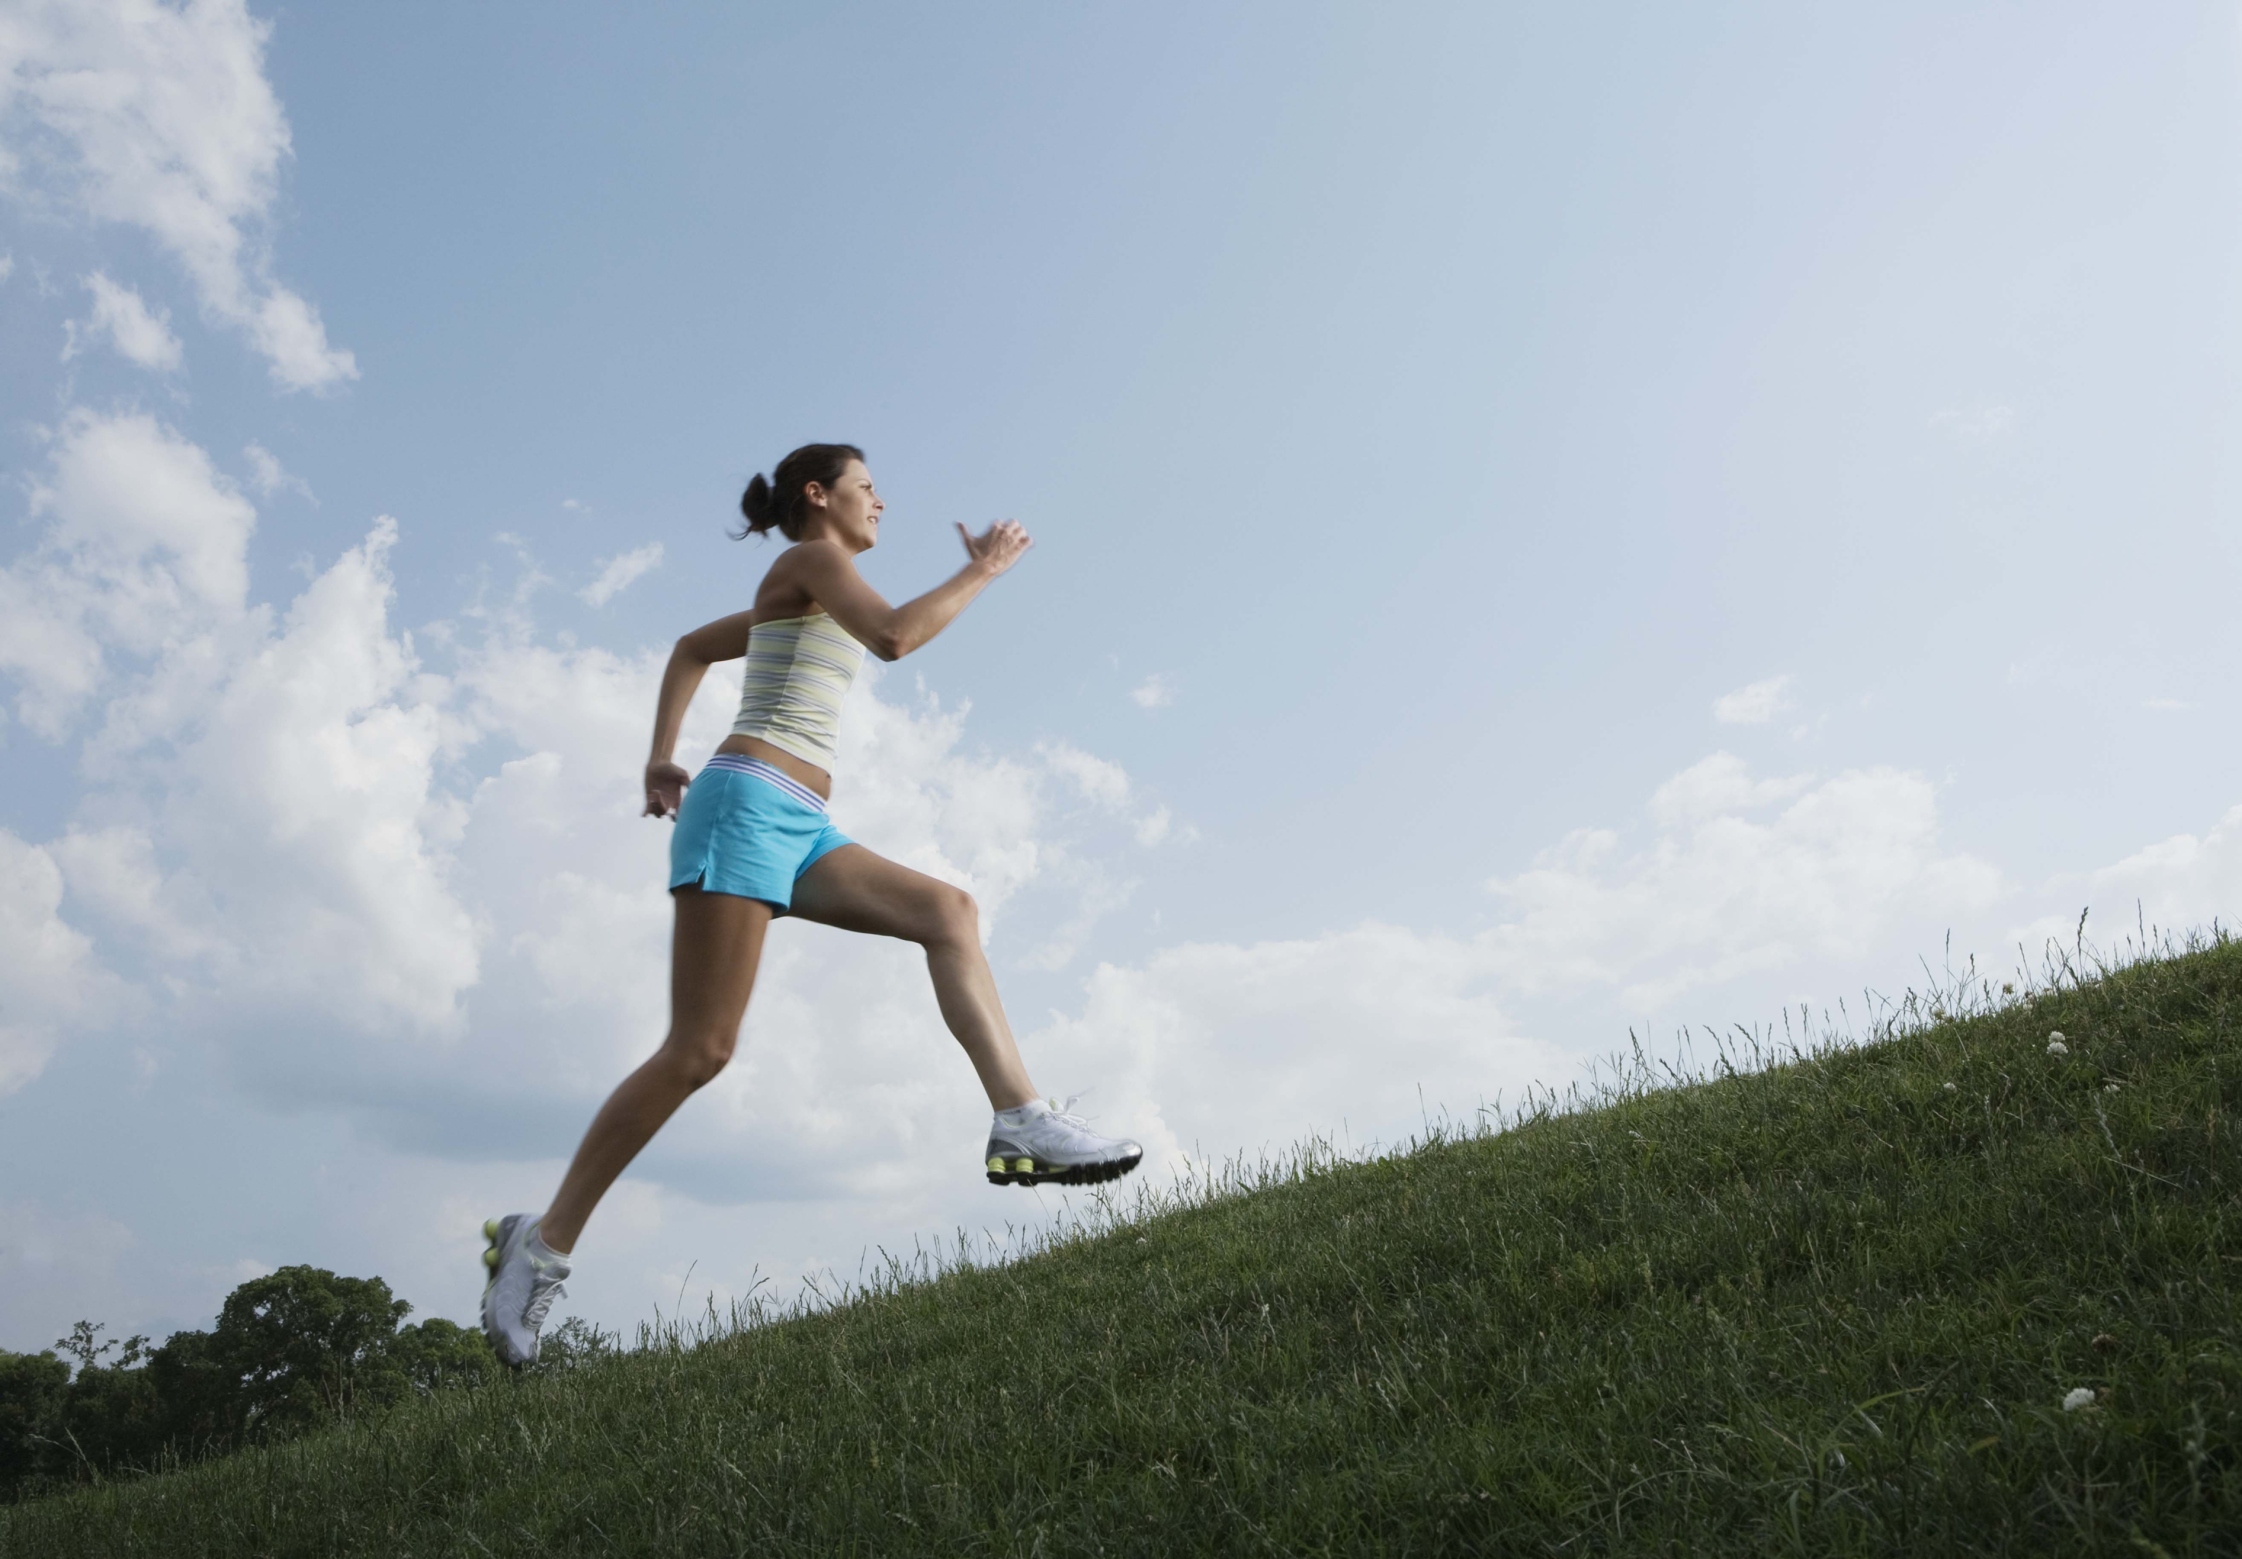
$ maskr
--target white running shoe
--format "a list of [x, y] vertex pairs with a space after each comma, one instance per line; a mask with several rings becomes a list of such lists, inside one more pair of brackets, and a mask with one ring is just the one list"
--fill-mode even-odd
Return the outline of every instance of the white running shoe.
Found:
[[1144, 1151], [1136, 1141], [1106, 1137], [1091, 1130], [1085, 1118], [1068, 1112], [1075, 1100], [1071, 1097], [1062, 1105], [1040, 1099], [996, 1114], [984, 1159], [990, 1183], [1001, 1185], [1084, 1184], [1113, 1180], [1135, 1169]]
[[489, 1244], [482, 1259], [489, 1272], [481, 1307], [482, 1329], [502, 1363], [518, 1368], [536, 1362], [539, 1350], [539, 1330], [553, 1302], [566, 1293], [561, 1282], [572, 1272], [568, 1259], [549, 1249], [537, 1235], [538, 1221], [523, 1214], [486, 1221], [483, 1232]]

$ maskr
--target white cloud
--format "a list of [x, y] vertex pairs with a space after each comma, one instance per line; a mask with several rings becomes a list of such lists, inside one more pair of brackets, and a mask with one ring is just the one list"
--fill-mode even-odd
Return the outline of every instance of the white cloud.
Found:
[[[139, 366], [157, 372], [176, 372], [183, 360], [183, 346], [170, 329], [168, 310], [151, 311], [136, 290], [117, 284], [97, 270], [84, 280], [95, 301], [92, 313], [82, 328], [87, 341], [105, 341], [118, 353]], [[67, 361], [80, 350], [80, 325], [74, 321], [67, 324], [63, 359]]]
[[281, 621], [248, 603], [246, 549], [255, 515], [198, 448], [142, 415], [104, 417], [76, 410], [53, 441], [49, 473], [34, 487], [32, 511], [49, 525], [34, 549], [1, 573], [0, 668], [15, 673], [25, 723], [56, 738], [99, 700], [104, 720], [87, 745], [91, 807], [118, 820], [74, 828], [56, 848], [88, 902], [119, 934], [242, 1002], [296, 1001], [353, 1024], [398, 1016], [421, 1028], [448, 1024], [475, 969], [475, 929], [441, 883], [442, 865], [423, 837], [424, 814], [442, 812], [431, 775], [447, 728], [407, 642], [387, 631], [389, 521], [312, 583]]
[[0, 31], [0, 131], [17, 150], [0, 153], [0, 185], [23, 198], [146, 230], [184, 267], [208, 316], [245, 332], [278, 383], [289, 389], [326, 389], [358, 376], [353, 354], [330, 344], [315, 307], [273, 277], [268, 232], [291, 139], [284, 113], [262, 70], [269, 25], [253, 17], [242, 0], [191, 0], [178, 8], [155, 0], [22, 0]]
[[1793, 706], [1789, 691], [1794, 678], [1787, 674], [1766, 679], [1728, 693], [1715, 700], [1712, 711], [1717, 722], [1729, 724], [1764, 724]]
[[656, 541], [605, 560], [594, 580], [579, 592], [580, 598], [595, 607], [603, 606], [614, 596], [661, 563], [664, 555], [663, 543]]
[[36, 1077], [60, 1042], [64, 1027], [85, 1013], [100, 987], [90, 939], [61, 919], [64, 879], [52, 855], [0, 827], [0, 993], [0, 1086], [2, 1096]]
[[1097, 1083], [1097, 1112], [1141, 1135], [1156, 1158], [1286, 1149], [1309, 1129], [1391, 1139], [1421, 1125], [1420, 1105], [1469, 1107], [1572, 1070], [1570, 1059], [1548, 1043], [1520, 1036], [1492, 992], [1495, 964], [1485, 943], [1374, 923], [1318, 937], [1247, 944], [1199, 943], [1164, 949], [1136, 967], [1100, 966], [1091, 977], [1081, 1017], [1059, 1019], [1034, 1037], [1029, 1050], [1054, 1057], [1056, 1070]]
[[473, 916], [452, 891], [441, 831], [450, 806], [435, 786], [435, 768], [450, 736], [442, 687], [424, 680], [410, 640], [389, 630], [391, 521], [383, 519], [366, 538], [311, 583], [276, 628], [244, 646], [206, 703], [151, 760], [165, 771], [152, 800], [192, 892], [213, 902], [232, 948], [218, 969], [234, 999], [280, 1003], [352, 1030], [370, 1027], [411, 1035], [459, 1033], [462, 994], [476, 982], [479, 943]]
[[292, 491], [309, 501], [317, 502], [307, 482], [287, 471], [275, 455], [259, 443], [252, 442], [244, 447], [243, 455], [249, 466], [251, 485], [260, 496], [268, 499], [282, 491]]
[[[1517, 917], [1487, 935], [1509, 986], [1524, 992], [1610, 985], [1632, 1003], [1659, 1007], [1690, 990], [1750, 973], [1784, 968], [1812, 955], [1859, 958], [1897, 924], [1977, 914], [2004, 892], [2000, 873], [1987, 863], [1939, 847], [1935, 788], [1923, 775], [1883, 767], [1848, 771], [1816, 784], [1801, 776], [1753, 784], [1739, 762], [1720, 753], [1667, 782], [1652, 801], [1659, 834], [1648, 848], [1627, 854], [1609, 829], [1577, 830], [1518, 875], [1489, 882]], [[1764, 822], [1744, 815], [1792, 796], [1787, 807]]]
[[11, 279], [14, 267], [13, 253], [0, 253], [0, 285]]
[[73, 901], [105, 922], [113, 950], [119, 943], [173, 964], [223, 954], [227, 948], [215, 904], [193, 882], [180, 875], [166, 876], [152, 836], [140, 825], [120, 824], [72, 828], [48, 848], [67, 876]]
[[[1117, 763], [1094, 756], [1065, 742], [1038, 742], [1035, 754], [1052, 773], [1064, 778], [1088, 805], [1109, 812], [1126, 812], [1137, 792], [1124, 769]], [[1149, 848], [1169, 837], [1172, 820], [1168, 807], [1158, 806], [1133, 822], [1131, 833], [1138, 847]]]
[[[1536, 1037], [1513, 1008], [1543, 999], [1609, 995], [1654, 1011], [1717, 982], [1797, 968], [1811, 958], [1862, 958], [1899, 928], [1982, 911], [2002, 893], [2000, 874], [1985, 863], [1938, 848], [1935, 791], [1923, 776], [1882, 769], [1755, 780], [1735, 757], [1718, 753], [1660, 785], [1648, 809], [1657, 834], [1647, 847], [1628, 853], [1613, 830], [1582, 830], [1543, 855], [1527, 872], [1490, 883], [1512, 911], [1506, 921], [1469, 937], [1374, 922], [1296, 941], [1170, 946], [1132, 967], [1101, 965], [1090, 980], [1081, 1016], [1056, 1018], [1029, 1048], [1050, 1048], [1071, 1075], [1104, 1079], [1103, 1106], [1165, 1152], [1284, 1146], [1306, 1131], [1400, 1134], [1419, 1125], [1419, 1104], [1459, 1108], [1571, 1077], [1582, 1056]], [[1599, 1031], [1588, 1044], [1599, 1055], [1617, 1035]]]
[[0, 571], [0, 669], [19, 680], [17, 712], [33, 730], [57, 740], [98, 691], [112, 662], [160, 656], [166, 680], [192, 679], [208, 663], [216, 639], [242, 622], [248, 607], [245, 547], [256, 514], [198, 448], [144, 414], [101, 416], [80, 408], [69, 413], [50, 441], [50, 472], [32, 487], [32, 515], [51, 522], [34, 550]]
[[1086, 801], [1105, 808], [1120, 809], [1128, 804], [1131, 788], [1126, 771], [1118, 764], [1097, 757], [1063, 742], [1046, 742], [1038, 745], [1037, 752], [1052, 770], [1069, 780]]
[[2041, 896], [2055, 905], [2050, 913], [2010, 933], [2010, 940], [2034, 954], [2050, 938], [2068, 948], [2077, 934], [2080, 906], [2089, 909], [2087, 939], [2107, 945], [2150, 928], [2181, 932], [2217, 921], [2233, 929], [2242, 906], [2242, 805], [2229, 810], [2204, 835], [2180, 834], [2148, 846], [2107, 867], [2082, 875], [2057, 877]]
[[2145, 701], [2143, 707], [2153, 711], [2164, 712], [2183, 712], [2192, 707], [2188, 702], [2170, 697], [2155, 697]]
[[1151, 709], [1171, 706], [1175, 698], [1174, 691], [1161, 674], [1155, 674], [1148, 677], [1130, 692], [1130, 697], [1140, 708]]
[[1805, 774], [1753, 780], [1744, 761], [1726, 752], [1719, 751], [1662, 783], [1652, 795], [1648, 809], [1654, 821], [1668, 826], [1693, 824], [1725, 813], [1755, 810], [1793, 797], [1813, 784], [1813, 775]]

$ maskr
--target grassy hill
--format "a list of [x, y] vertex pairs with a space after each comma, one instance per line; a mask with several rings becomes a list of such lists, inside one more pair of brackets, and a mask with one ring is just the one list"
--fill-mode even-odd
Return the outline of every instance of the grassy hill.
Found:
[[1253, 1189], [1064, 1242], [1028, 1260], [897, 1287], [824, 1314], [430, 1399], [344, 1429], [170, 1474], [0, 1511], [0, 1555], [555, 1554], [1059, 1555], [1560, 1553], [2233, 1553], [2242, 1547], [2242, 1341], [2235, 1293], [2242, 1252], [2242, 944], [2222, 942], [1948, 1020], [1925, 1016], [1874, 1043], [1669, 1089], [1621, 1086], [1593, 1109], [1539, 1111], [1504, 1132], [1440, 1141], [1372, 1164], [1296, 1167]]

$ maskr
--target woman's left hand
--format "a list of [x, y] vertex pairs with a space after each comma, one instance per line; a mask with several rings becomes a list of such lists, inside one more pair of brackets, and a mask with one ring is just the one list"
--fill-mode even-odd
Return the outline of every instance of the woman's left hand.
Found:
[[683, 793], [691, 781], [688, 771], [673, 762], [648, 763], [645, 772], [645, 807], [643, 815], [658, 817], [673, 816], [680, 806]]

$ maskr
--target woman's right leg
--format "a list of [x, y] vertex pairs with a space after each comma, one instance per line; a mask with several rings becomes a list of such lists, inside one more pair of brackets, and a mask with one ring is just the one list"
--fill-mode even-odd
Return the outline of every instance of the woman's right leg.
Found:
[[554, 1252], [569, 1253], [599, 1199], [687, 1097], [713, 1079], [731, 1058], [753, 983], [773, 907], [762, 901], [686, 887], [673, 891], [672, 1026], [660, 1049], [617, 1088], [595, 1116], [537, 1232]]
[[884, 858], [854, 842], [827, 853], [795, 882], [791, 914], [803, 920], [917, 943], [924, 948], [941, 1016], [975, 1068], [994, 1109], [1012, 1108], [1038, 1097], [1020, 1056], [980, 942], [978, 910], [966, 891]]
[[1130, 1172], [1142, 1160], [1141, 1144], [1098, 1134], [1084, 1121], [1039, 1098], [1020, 1057], [980, 942], [977, 910], [969, 893], [887, 860], [858, 844], [847, 844], [821, 857], [795, 882], [791, 912], [799, 918], [848, 930], [899, 938], [923, 945], [942, 1018], [974, 1065], [995, 1115], [983, 1159], [991, 1182], [1005, 1184], [1092, 1183]]

